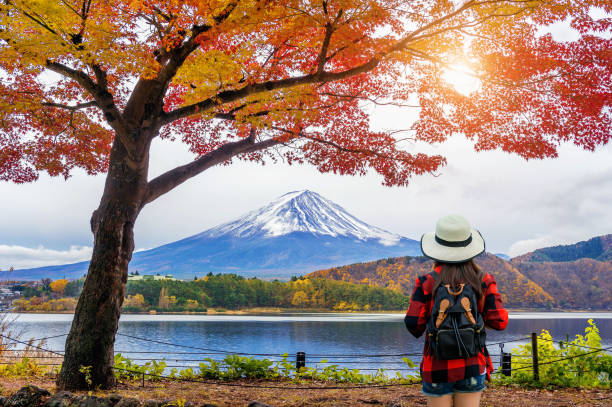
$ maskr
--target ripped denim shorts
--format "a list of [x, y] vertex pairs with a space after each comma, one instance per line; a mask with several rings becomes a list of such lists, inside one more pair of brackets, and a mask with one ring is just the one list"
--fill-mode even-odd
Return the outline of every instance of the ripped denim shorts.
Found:
[[457, 393], [471, 393], [483, 391], [486, 388], [485, 383], [486, 374], [468, 378], [458, 381], [445, 383], [432, 383], [422, 382], [422, 393], [427, 396], [436, 397]]

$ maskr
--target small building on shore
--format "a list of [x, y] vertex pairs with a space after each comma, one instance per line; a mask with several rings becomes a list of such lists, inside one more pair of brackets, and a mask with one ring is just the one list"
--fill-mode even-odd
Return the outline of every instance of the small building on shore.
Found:
[[165, 274], [167, 275], [128, 275], [128, 281], [145, 281], [166, 280], [172, 280], [177, 281], [178, 279], [173, 277], [175, 276], [169, 274]]

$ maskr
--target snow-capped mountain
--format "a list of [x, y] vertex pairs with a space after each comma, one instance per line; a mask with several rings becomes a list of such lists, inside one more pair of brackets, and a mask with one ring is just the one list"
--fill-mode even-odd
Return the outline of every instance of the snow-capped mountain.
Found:
[[[285, 279], [293, 275], [308, 273], [319, 269], [396, 256], [420, 255], [420, 247], [418, 242], [370, 225], [358, 219], [333, 202], [312, 191], [298, 191], [288, 193], [259, 209], [254, 210], [232, 221], [220, 225], [193, 236], [146, 251], [134, 253], [129, 266], [130, 271], [138, 270], [140, 274], [172, 274], [176, 277], [188, 279], [206, 274], [223, 272], [263, 278], [276, 278]], [[52, 278], [77, 278], [87, 272], [88, 261], [69, 265], [44, 267], [26, 270], [15, 270], [13, 278], [27, 279]]]
[[378, 239], [381, 244], [391, 246], [400, 242], [401, 236], [364, 223], [349, 213], [342, 207], [312, 191], [305, 190], [287, 193], [264, 207], [250, 212], [238, 219], [215, 227], [201, 234], [201, 236], [216, 237], [227, 235], [238, 237], [249, 237], [253, 236], [274, 237], [285, 235], [295, 232], [304, 232], [322, 235], [354, 237], [361, 240]]

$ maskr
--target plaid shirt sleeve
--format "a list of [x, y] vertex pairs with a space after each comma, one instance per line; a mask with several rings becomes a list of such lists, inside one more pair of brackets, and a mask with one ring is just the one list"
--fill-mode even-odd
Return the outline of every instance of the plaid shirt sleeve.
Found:
[[494, 278], [491, 274], [487, 273], [483, 278], [482, 283], [484, 302], [482, 313], [484, 321], [487, 327], [497, 330], [501, 330], [505, 329], [508, 323], [508, 314], [507, 310], [503, 308], [501, 297], [498, 291], [496, 282]]
[[414, 289], [404, 321], [407, 329], [412, 334], [417, 338], [423, 334], [426, 328], [427, 321], [429, 317], [429, 310], [427, 306], [431, 300], [431, 292], [433, 288], [433, 278], [428, 275], [424, 275], [417, 278]]

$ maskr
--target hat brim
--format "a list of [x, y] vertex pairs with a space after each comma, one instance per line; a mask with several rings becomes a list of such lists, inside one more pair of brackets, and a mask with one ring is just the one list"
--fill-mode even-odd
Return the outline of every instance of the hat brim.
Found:
[[448, 263], [461, 263], [469, 260], [479, 255], [485, 251], [485, 243], [479, 231], [472, 229], [472, 241], [466, 247], [450, 247], [439, 244], [435, 239], [435, 233], [427, 233], [422, 236], [421, 241], [421, 249], [424, 255], [432, 259]]

